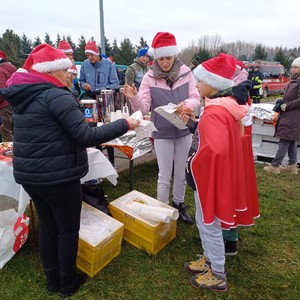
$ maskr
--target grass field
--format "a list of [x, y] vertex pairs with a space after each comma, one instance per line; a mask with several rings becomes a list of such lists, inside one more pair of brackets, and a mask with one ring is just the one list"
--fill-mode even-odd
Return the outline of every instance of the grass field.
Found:
[[[82, 287], [71, 299], [108, 299], [117, 300], [121, 299], [140, 300], [147, 299], [151, 300], [166, 299], [178, 300], [201, 299], [234, 299], [238, 300], [253, 299], [257, 300], [261, 299], [296, 300], [300, 298], [300, 192], [299, 175], [268, 175], [264, 173], [262, 164], [256, 165], [261, 215], [253, 227], [239, 229], [238, 255], [234, 257], [228, 257], [226, 261], [229, 289], [227, 293], [220, 294], [205, 290], [199, 290], [189, 286], [189, 275], [183, 269], [184, 262], [195, 259], [197, 254], [201, 252], [200, 240], [196, 226], [177, 223], [177, 238], [169, 244], [155, 256], [151, 256], [123, 241], [121, 254]], [[0, 272], [0, 299], [59, 299], [58, 295], [48, 296], [45, 287], [45, 278], [42, 270], [39, 254], [32, 244], [31, 235], [27, 243]], [[156, 195], [157, 165], [155, 160], [135, 167], [135, 189], [153, 197]], [[128, 192], [128, 183], [129, 177], [128, 170], [120, 173], [116, 187], [105, 181], [102, 185], [110, 201]], [[194, 215], [193, 193], [188, 187], [186, 195], [186, 200], [190, 212]]]

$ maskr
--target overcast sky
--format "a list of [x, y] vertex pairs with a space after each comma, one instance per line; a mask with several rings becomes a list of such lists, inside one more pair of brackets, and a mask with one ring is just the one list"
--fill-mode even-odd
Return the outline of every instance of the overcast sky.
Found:
[[[238, 40], [254, 43], [261, 43], [266, 46], [279, 46], [291, 48], [300, 46], [300, 0], [294, 0], [157, 0], [145, 1], [129, 0], [103, 0], [104, 12], [104, 25], [105, 35], [111, 44], [115, 38], [119, 44], [125, 38], [129, 38], [134, 45], [138, 44], [141, 36], [150, 44], [157, 31], [168, 31], [174, 34], [180, 49], [186, 47], [193, 41], [197, 44], [198, 39], [205, 35], [214, 36], [219, 35], [224, 42], [234, 42]], [[0, 6], [0, 35], [4, 33], [6, 29], [11, 29], [20, 36], [24, 33], [33, 40], [37, 35], [43, 40], [46, 32], [54, 42], [58, 32], [62, 36], [70, 35], [76, 44], [81, 34], [88, 40], [92, 35], [100, 45], [100, 23], [99, 0], [15, 0], [6, 2]]]

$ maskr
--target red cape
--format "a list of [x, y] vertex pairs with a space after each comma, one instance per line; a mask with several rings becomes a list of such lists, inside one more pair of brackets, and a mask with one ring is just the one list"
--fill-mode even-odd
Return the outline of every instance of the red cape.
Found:
[[[220, 220], [224, 229], [234, 227], [236, 223], [235, 218], [239, 212], [247, 210], [245, 186], [245, 174], [243, 160], [241, 133], [241, 128], [240, 121], [236, 121], [232, 115], [226, 108], [218, 106], [208, 106], [205, 109], [198, 126], [200, 141], [200, 146], [191, 163], [192, 172], [194, 177], [203, 212], [203, 219], [205, 224], [213, 224], [215, 217]], [[245, 225], [251, 225], [247, 221]]]

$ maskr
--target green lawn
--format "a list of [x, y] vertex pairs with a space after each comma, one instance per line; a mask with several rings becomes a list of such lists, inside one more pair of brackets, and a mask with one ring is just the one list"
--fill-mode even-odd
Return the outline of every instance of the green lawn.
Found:
[[[121, 254], [84, 285], [71, 299], [128, 299], [132, 300], [147, 299], [151, 300], [166, 299], [178, 300], [183, 299], [234, 299], [240, 300], [249, 299], [276, 299], [280, 300], [287, 299], [292, 300], [300, 299], [300, 194], [299, 175], [268, 175], [264, 173], [262, 164], [256, 164], [259, 193], [261, 216], [256, 222], [255, 227], [239, 229], [238, 255], [234, 257], [228, 257], [226, 261], [229, 289], [227, 293], [220, 294], [205, 290], [199, 290], [189, 286], [189, 274], [183, 270], [183, 263], [196, 258], [197, 254], [202, 252], [197, 227], [178, 223], [176, 239], [169, 244], [155, 256], [151, 256], [123, 241]], [[0, 272], [0, 299], [59, 299], [59, 296], [48, 296], [45, 289], [45, 281], [38, 253], [32, 245], [30, 236], [27, 243]], [[156, 195], [157, 165], [155, 160], [135, 167], [135, 189], [153, 197]], [[105, 181], [102, 185], [109, 197], [110, 201], [128, 192], [129, 184], [129, 177], [128, 170], [120, 173], [116, 187]], [[186, 195], [186, 199], [190, 212], [194, 215], [193, 193], [188, 187]]]

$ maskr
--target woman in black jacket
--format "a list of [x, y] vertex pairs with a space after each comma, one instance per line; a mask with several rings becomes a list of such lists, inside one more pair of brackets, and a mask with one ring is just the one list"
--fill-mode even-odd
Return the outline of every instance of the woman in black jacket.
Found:
[[81, 205], [82, 201], [80, 180], [88, 171], [88, 164], [86, 148], [103, 143], [122, 135], [130, 129], [135, 129], [140, 123], [132, 118], [118, 120], [100, 127], [91, 128], [85, 120], [77, 100], [66, 87], [69, 74], [67, 70], [73, 64], [62, 51], [58, 50], [47, 44], [41, 44], [34, 49], [25, 62], [23, 67], [25, 72], [15, 72], [7, 83], [8, 88], [0, 90], [0, 94], [13, 106], [14, 134], [14, 157], [13, 162], [15, 181], [22, 185], [34, 202], [39, 218], [39, 243], [40, 253], [47, 280], [47, 288], [50, 293], [60, 292], [61, 297], [66, 297], [75, 293], [86, 280], [86, 274], [76, 274], [76, 259], [78, 247]]

